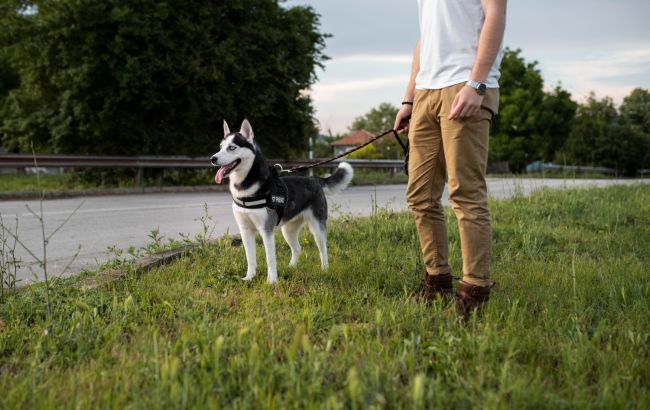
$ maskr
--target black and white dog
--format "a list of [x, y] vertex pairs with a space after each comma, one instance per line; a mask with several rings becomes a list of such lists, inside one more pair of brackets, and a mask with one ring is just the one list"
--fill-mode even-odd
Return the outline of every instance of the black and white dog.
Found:
[[233, 212], [240, 231], [245, 250], [248, 266], [244, 280], [252, 280], [256, 275], [256, 258], [255, 235], [257, 231], [261, 234], [266, 254], [268, 283], [277, 283], [277, 268], [274, 229], [279, 226], [286, 241], [290, 246], [292, 254], [289, 266], [296, 266], [300, 252], [299, 235], [303, 225], [307, 224], [314, 238], [320, 253], [321, 265], [324, 270], [328, 269], [327, 240], [327, 220], [328, 214], [325, 194], [336, 193], [346, 188], [352, 180], [353, 168], [347, 163], [342, 163], [329, 178], [307, 177], [279, 177], [276, 172], [269, 168], [262, 153], [254, 140], [254, 133], [248, 120], [244, 120], [239, 132], [231, 132], [224, 120], [224, 138], [220, 145], [220, 151], [211, 157], [211, 163], [219, 168], [215, 177], [215, 182], [220, 184], [225, 177], [230, 177], [229, 187], [233, 200]]

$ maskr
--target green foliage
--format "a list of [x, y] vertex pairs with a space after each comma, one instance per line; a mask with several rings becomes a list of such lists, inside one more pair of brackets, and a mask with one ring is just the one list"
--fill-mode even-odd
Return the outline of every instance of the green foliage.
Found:
[[[0, 52], [0, 125], [2, 120], [1, 119], [5, 117], [5, 102], [10, 91], [16, 88], [20, 85], [20, 77], [11, 64], [8, 57], [4, 53]], [[0, 139], [0, 146], [2, 141]]]
[[374, 108], [362, 116], [355, 118], [350, 128], [351, 131], [361, 130], [365, 130], [376, 134], [392, 128], [399, 108], [389, 103], [385, 102]]
[[592, 92], [585, 104], [580, 105], [570, 135], [558, 156], [558, 160], [567, 163], [595, 166], [602, 166], [615, 169], [617, 173], [632, 176], [641, 168], [650, 148], [650, 142], [643, 132], [642, 122], [634, 123], [640, 119], [637, 111], [634, 107], [633, 99], [626, 99], [628, 102], [626, 108], [627, 121], [619, 114], [611, 98], [606, 97], [598, 101]]
[[490, 161], [508, 161], [512, 171], [522, 171], [525, 165], [536, 160], [552, 160], [557, 150], [561, 147], [568, 136], [576, 108], [576, 103], [572, 101], [569, 93], [558, 86], [550, 93], [545, 93], [543, 89], [544, 83], [536, 62], [527, 63], [521, 55], [521, 50], [506, 49], [501, 67], [500, 90], [500, 103], [499, 114], [495, 117], [491, 130]]
[[650, 91], [646, 89], [636, 88], [631, 92], [629, 96], [625, 97], [620, 107], [620, 111], [623, 123], [628, 127], [631, 128], [631, 132], [638, 136], [642, 141], [639, 150], [646, 153], [642, 161], [644, 169], [650, 169]]
[[[384, 132], [393, 128], [395, 119], [399, 108], [389, 103], [385, 102], [374, 108], [362, 116], [355, 118], [350, 128], [351, 132], [361, 130], [365, 130], [373, 134], [378, 134]], [[402, 148], [391, 134], [368, 147], [362, 149], [355, 153], [351, 154], [350, 158], [369, 159], [400, 159], [404, 157]]]
[[16, 88], [20, 85], [20, 78], [15, 70], [11, 64], [8, 57], [4, 54], [0, 54], [0, 106], [10, 91]]
[[539, 137], [533, 143], [533, 148], [538, 158], [544, 161], [553, 161], [555, 154], [562, 147], [569, 136], [572, 127], [578, 104], [571, 99], [571, 94], [557, 85], [552, 92], [545, 93], [540, 110], [539, 127]]
[[1, 126], [4, 144], [24, 150], [33, 142], [38, 151], [92, 154], [169, 154], [207, 155], [221, 137], [221, 122], [226, 118], [234, 128], [245, 116], [251, 120], [259, 142], [269, 156], [293, 156], [306, 150], [308, 137], [315, 134], [311, 99], [302, 92], [315, 81], [314, 69], [323, 62], [324, 35], [318, 32], [318, 17], [310, 7], [283, 7], [275, 0], [210, 1], [92, 0], [32, 1], [32, 13], [19, 12], [16, 6], [20, 2], [4, 0], [2, 4], [6, 12], [0, 18], [4, 33], [0, 37], [0, 46], [12, 56], [22, 80], [21, 87], [10, 94], [7, 113]]
[[379, 152], [375, 144], [370, 144], [348, 155], [347, 157], [353, 159], [384, 159], [383, 155]]
[[342, 137], [343, 136], [336, 135], [322, 136], [322, 135], [315, 139], [314, 146], [314, 158], [322, 158], [331, 157], [333, 154], [333, 149], [331, 145], [332, 142]]
[[[638, 186], [557, 192], [547, 190], [505, 201], [493, 201], [495, 288], [483, 317], [464, 326], [456, 321], [453, 309], [417, 303], [412, 296], [422, 275], [419, 245], [412, 215], [381, 210], [372, 217], [359, 219], [346, 216], [332, 222], [329, 239], [331, 270], [321, 272], [316, 247], [306, 233], [300, 238], [304, 251], [296, 269], [288, 269], [289, 250], [278, 235], [279, 285], [267, 286], [261, 277], [249, 284], [238, 279], [247, 268], [243, 248], [225, 239], [173, 264], [95, 289], [76, 288], [71, 280], [55, 282], [52, 319], [46, 320], [42, 284], [12, 296], [0, 308], [0, 388], [3, 408], [423, 408], [604, 408], [649, 407], [650, 395], [647, 386], [650, 334], [650, 282], [647, 274], [650, 213], [650, 187]], [[450, 209], [451, 263], [455, 272], [460, 272], [459, 235]], [[259, 243], [260, 262], [265, 258]]]

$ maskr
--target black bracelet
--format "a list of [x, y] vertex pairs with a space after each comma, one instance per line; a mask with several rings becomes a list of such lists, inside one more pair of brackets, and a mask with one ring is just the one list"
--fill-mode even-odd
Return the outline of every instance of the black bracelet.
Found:
[[404, 101], [403, 100], [402, 105], [411, 105], [412, 107], [413, 103], [412, 101]]

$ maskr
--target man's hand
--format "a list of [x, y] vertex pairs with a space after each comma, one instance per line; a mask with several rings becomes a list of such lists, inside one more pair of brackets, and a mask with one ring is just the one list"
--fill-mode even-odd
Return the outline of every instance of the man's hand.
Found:
[[465, 85], [457, 94], [453, 100], [449, 117], [450, 120], [457, 120], [473, 116], [478, 114], [483, 100], [483, 96], [478, 95], [475, 89], [469, 86]]
[[409, 127], [409, 122], [413, 109], [412, 105], [408, 104], [403, 104], [400, 110], [398, 111], [393, 129], [400, 133], [408, 133]]

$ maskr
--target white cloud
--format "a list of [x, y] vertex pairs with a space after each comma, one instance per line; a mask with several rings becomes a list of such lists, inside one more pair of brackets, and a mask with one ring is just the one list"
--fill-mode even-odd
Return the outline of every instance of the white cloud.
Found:
[[[322, 129], [331, 129], [335, 132], [343, 132], [355, 117], [361, 115], [369, 109], [383, 101], [399, 101], [406, 86], [410, 69], [411, 56], [404, 54], [353, 54], [328, 60], [326, 69], [320, 76], [322, 81], [314, 85], [308, 92], [313, 98]], [[548, 90], [560, 82], [564, 88], [569, 90], [576, 101], [583, 102], [592, 90], [600, 98], [610, 95], [617, 104], [636, 87], [650, 87], [650, 79], [646, 76], [650, 71], [650, 44], [634, 42], [623, 45], [617, 49], [590, 46], [579, 50], [558, 46], [553, 50], [533, 50], [522, 55], [527, 61], [538, 60]]]
[[333, 57], [331, 62], [336, 63], [359, 63], [382, 64], [391, 63], [406, 64], [410, 64], [412, 61], [412, 55], [380, 55], [358, 54], [350, 55], [338, 57]]
[[317, 83], [312, 87], [311, 94], [314, 101], [318, 103], [334, 101], [338, 99], [345, 99], [345, 94], [376, 89], [381, 89], [387, 87], [398, 85], [406, 85], [408, 81], [408, 77], [401, 75], [399, 76], [392, 76], [367, 79], [361, 79], [324, 83]]
[[619, 103], [634, 87], [650, 85], [647, 75], [650, 70], [650, 45], [642, 45], [614, 51], [591, 53], [583, 57], [545, 58], [540, 65], [547, 84], [552, 87], [559, 81], [573, 93], [575, 99], [582, 101], [592, 90], [600, 97], [609, 96]]

